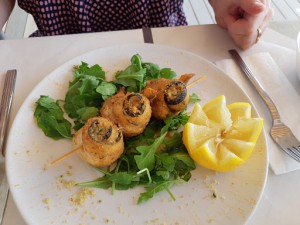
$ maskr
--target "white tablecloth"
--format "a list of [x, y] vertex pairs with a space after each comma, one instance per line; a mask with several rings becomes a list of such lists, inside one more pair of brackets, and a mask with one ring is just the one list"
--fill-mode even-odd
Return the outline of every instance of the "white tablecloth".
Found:
[[[37, 84], [50, 72], [68, 60], [83, 53], [96, 48], [118, 44], [133, 43], [144, 43], [142, 30], [134, 30], [132, 31], [122, 31], [98, 33], [51, 37], [0, 41], [0, 91], [3, 87], [4, 75], [7, 70], [13, 68], [18, 70], [18, 77], [12, 109], [11, 122], [15, 116], [20, 106], [33, 87]], [[270, 169], [267, 182], [262, 199], [248, 224], [259, 225], [272, 224], [276, 225], [287, 224], [300, 224], [298, 217], [298, 211], [300, 204], [300, 171], [291, 172], [277, 177]], [[227, 50], [236, 46], [227, 35], [226, 31], [215, 25], [209, 25], [207, 26], [199, 26], [168, 28], [160, 28], [152, 29], [154, 43], [166, 45], [184, 49], [196, 53], [213, 62], [224, 59], [229, 57]], [[249, 50], [243, 52], [243, 55], [249, 55], [260, 52], [269, 52], [273, 58], [285, 74], [293, 87], [300, 93], [300, 83], [296, 77], [295, 48], [295, 41], [271, 30], [267, 30], [258, 44]], [[9, 196], [7, 207], [4, 218], [3, 225], [23, 225], [25, 224], [14, 203], [11, 196]]]

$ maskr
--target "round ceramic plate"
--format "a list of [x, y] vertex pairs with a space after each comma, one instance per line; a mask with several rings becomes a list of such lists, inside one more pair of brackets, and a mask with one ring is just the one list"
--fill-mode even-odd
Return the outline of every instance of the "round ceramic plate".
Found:
[[258, 203], [266, 181], [268, 161], [265, 138], [262, 134], [250, 158], [240, 167], [232, 172], [218, 173], [199, 167], [192, 172], [192, 177], [189, 182], [172, 186], [171, 190], [176, 200], [172, 200], [169, 194], [165, 191], [160, 192], [147, 202], [137, 205], [139, 194], [145, 190], [141, 187], [123, 191], [115, 191], [99, 189], [91, 189], [83, 191], [80, 187], [69, 185], [75, 182], [80, 182], [92, 180], [100, 176], [99, 172], [80, 159], [75, 153], [54, 166], [49, 166], [50, 162], [71, 150], [71, 142], [67, 140], [55, 141], [45, 136], [37, 126], [33, 114], [36, 102], [40, 95], [47, 95], [55, 99], [63, 99], [68, 87], [68, 83], [72, 78], [72, 67], [84, 61], [90, 65], [99, 64], [107, 73], [107, 77], [112, 79], [115, 72], [128, 66], [132, 55], [139, 53], [144, 61], [156, 63], [162, 68], [167, 67], [171, 68], [179, 75], [186, 73], [197, 73], [193, 80], [202, 75], [207, 75], [206, 79], [190, 87], [188, 92], [200, 95], [202, 105], [220, 95], [225, 95], [228, 103], [239, 101], [251, 101], [239, 86], [225, 74], [208, 61], [192, 53], [168, 47], [150, 44], [133, 44], [97, 49], [77, 57], [64, 64], [50, 74], [38, 84], [27, 98], [20, 109], [11, 128], [7, 144], [7, 174], [12, 195], [22, 215], [27, 223], [31, 225], [50, 224], [129, 224], [216, 224], [229, 225], [246, 223]]

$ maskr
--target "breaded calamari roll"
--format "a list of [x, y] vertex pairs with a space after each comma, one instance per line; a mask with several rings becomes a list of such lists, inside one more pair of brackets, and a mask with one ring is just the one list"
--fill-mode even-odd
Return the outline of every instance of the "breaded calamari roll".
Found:
[[142, 133], [146, 127], [150, 120], [152, 112], [149, 99], [148, 99], [143, 95], [139, 93], [135, 93], [131, 92], [125, 94], [125, 90], [122, 88], [116, 95], [112, 96], [105, 101], [100, 111], [100, 116], [107, 118], [112, 121], [119, 125], [123, 133], [124, 137], [132, 137]]
[[112, 164], [120, 157], [124, 150], [124, 145], [122, 133], [117, 125], [105, 118], [101, 117], [94, 117], [89, 119], [83, 127], [75, 133], [72, 141], [74, 148], [80, 147], [80, 149], [76, 151], [81, 158], [90, 164], [96, 167], [104, 167], [108, 166]]
[[158, 119], [165, 119], [170, 116], [178, 113], [185, 109], [189, 101], [189, 95], [187, 91], [186, 84], [189, 80], [195, 74], [183, 74], [179, 79], [175, 79], [171, 80], [163, 78], [148, 81], [145, 88], [142, 92], [146, 97], [150, 99], [150, 102], [152, 110], [152, 116]]

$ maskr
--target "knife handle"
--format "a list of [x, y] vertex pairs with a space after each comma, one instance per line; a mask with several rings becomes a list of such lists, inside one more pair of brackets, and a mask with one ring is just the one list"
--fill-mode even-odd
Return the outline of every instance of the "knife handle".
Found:
[[3, 156], [4, 156], [4, 149], [5, 139], [7, 131], [11, 106], [13, 97], [15, 84], [16, 80], [17, 72], [16, 70], [8, 70], [6, 74], [4, 86], [3, 93], [0, 106], [0, 150]]

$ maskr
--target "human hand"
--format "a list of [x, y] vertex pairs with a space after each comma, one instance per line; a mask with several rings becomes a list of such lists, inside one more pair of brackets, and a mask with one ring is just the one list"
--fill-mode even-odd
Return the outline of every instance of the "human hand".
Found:
[[271, 0], [209, 0], [214, 10], [215, 14], [216, 22], [222, 27], [228, 30], [229, 34], [237, 45], [239, 47], [244, 50], [250, 47], [257, 42], [260, 35], [265, 30], [269, 23], [273, 15], [273, 10], [270, 6]]

